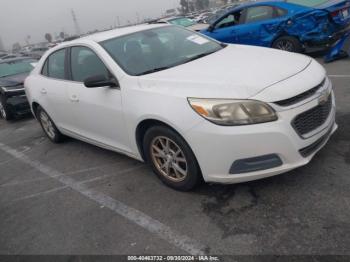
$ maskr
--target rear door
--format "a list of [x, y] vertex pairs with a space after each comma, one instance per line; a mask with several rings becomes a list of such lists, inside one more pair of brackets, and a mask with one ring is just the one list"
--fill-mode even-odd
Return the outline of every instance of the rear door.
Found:
[[72, 115], [67, 111], [65, 109], [67, 105], [67, 83], [68, 77], [66, 63], [67, 49], [64, 48], [54, 52], [47, 58], [44, 64], [41, 74], [40, 86], [39, 91], [40, 92], [39, 103], [50, 116], [59, 128], [70, 129], [69, 123], [72, 122]]
[[274, 33], [277, 31], [279, 23], [284, 19], [284, 16], [288, 13], [285, 10], [271, 6], [267, 5], [260, 5], [262, 6], [247, 7], [243, 12], [243, 19], [242, 23], [237, 31], [237, 39], [239, 43], [250, 45], [263, 46], [271, 46], [271, 43], [274, 38]]

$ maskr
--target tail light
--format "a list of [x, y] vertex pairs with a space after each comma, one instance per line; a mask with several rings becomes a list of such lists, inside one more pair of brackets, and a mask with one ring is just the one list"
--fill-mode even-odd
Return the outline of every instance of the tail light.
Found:
[[332, 12], [331, 15], [332, 17], [336, 17], [340, 15], [342, 16], [342, 13], [348, 11], [348, 10], [350, 7], [350, 6], [347, 6], [343, 8]]
[[340, 14], [341, 10], [338, 10], [331, 13], [332, 18], [333, 17], [336, 17]]

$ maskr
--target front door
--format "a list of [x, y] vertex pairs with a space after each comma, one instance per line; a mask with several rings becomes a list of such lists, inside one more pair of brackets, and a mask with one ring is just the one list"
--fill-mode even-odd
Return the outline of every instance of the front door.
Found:
[[102, 61], [92, 49], [86, 47], [79, 46], [70, 48], [70, 54], [71, 60], [70, 65], [72, 82], [68, 89], [68, 96], [70, 111], [75, 114], [74, 127], [71, 131], [84, 138], [109, 146], [116, 148], [122, 151], [129, 151], [128, 138], [126, 130], [126, 126], [123, 115], [122, 100], [121, 90], [117, 88], [106, 87], [88, 88], [83, 83], [85, 79], [92, 76], [101, 75], [110, 76], [110, 72]]

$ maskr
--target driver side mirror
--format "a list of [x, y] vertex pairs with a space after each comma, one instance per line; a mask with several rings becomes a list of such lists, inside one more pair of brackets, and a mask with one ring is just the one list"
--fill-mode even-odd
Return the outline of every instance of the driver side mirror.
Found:
[[119, 87], [119, 84], [117, 80], [113, 77], [108, 78], [104, 75], [97, 75], [88, 78], [84, 80], [84, 85], [88, 88], [107, 87]]
[[214, 25], [210, 25], [207, 30], [209, 32], [213, 32], [215, 30], [215, 26]]

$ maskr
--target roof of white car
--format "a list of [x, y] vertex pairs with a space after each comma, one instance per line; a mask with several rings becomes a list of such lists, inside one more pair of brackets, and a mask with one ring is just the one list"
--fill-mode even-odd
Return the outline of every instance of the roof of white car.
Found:
[[76, 40], [71, 41], [74, 42], [78, 42], [81, 40], [91, 40], [96, 42], [100, 42], [103, 41], [117, 37], [134, 33], [155, 28], [163, 27], [167, 25], [161, 24], [141, 24], [143, 25], [131, 26], [122, 28], [118, 28], [116, 29], [103, 32], [101, 32], [87, 36], [84, 37]]

